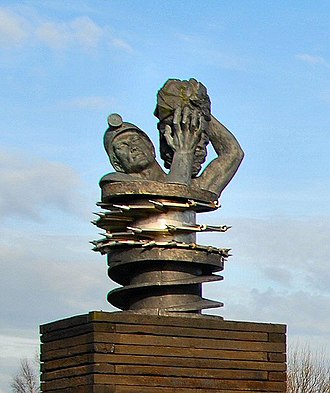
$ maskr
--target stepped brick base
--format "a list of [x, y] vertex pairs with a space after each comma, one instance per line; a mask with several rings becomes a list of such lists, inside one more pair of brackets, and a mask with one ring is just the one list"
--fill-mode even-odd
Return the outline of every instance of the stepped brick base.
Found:
[[205, 316], [193, 316], [177, 317], [135, 314], [130, 312], [91, 312], [87, 314], [49, 323], [41, 326], [42, 391], [47, 393], [197, 393], [286, 392], [286, 326], [277, 324], [225, 321], [219, 317]]

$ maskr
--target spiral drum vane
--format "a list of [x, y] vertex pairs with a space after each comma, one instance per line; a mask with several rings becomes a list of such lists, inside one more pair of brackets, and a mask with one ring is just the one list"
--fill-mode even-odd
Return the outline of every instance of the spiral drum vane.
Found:
[[[196, 224], [196, 213], [216, 210], [219, 206], [216, 201], [216, 195], [206, 191], [194, 190], [182, 185], [138, 181], [125, 184], [125, 188], [119, 183], [105, 184], [102, 189], [102, 202], [98, 204], [103, 208], [104, 212], [96, 213], [99, 217], [94, 223], [106, 231], [103, 239], [93, 242], [95, 246], [94, 250], [108, 255], [108, 274], [111, 279], [123, 286], [108, 293], [108, 301], [117, 308], [157, 314], [180, 313], [186, 312], [197, 313], [206, 308], [220, 307], [223, 303], [207, 300], [202, 297], [202, 283], [222, 280], [223, 276], [212, 274], [223, 270], [225, 260], [228, 256], [229, 249], [219, 249], [196, 244], [196, 232], [213, 231], [223, 232], [227, 230], [227, 226], [212, 227]], [[126, 189], [130, 189], [129, 195]]]

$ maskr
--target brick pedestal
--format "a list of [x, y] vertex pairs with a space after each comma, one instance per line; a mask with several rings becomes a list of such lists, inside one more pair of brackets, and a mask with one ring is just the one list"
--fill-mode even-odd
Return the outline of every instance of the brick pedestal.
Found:
[[225, 321], [218, 317], [205, 316], [179, 317], [134, 314], [127, 312], [91, 312], [87, 314], [46, 324], [41, 326], [42, 391], [48, 393], [194, 393], [200, 392], [207, 393], [224, 392], [229, 393], [250, 392], [286, 392], [286, 343], [286, 326], [277, 324]]

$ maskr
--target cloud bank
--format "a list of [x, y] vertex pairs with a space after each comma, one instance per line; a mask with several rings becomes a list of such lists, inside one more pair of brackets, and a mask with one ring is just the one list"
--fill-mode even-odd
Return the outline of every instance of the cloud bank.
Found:
[[326, 61], [325, 57], [312, 55], [305, 53], [301, 53], [303, 54], [298, 54], [297, 53], [296, 58], [302, 61], [311, 65], [319, 65], [323, 66], [330, 67], [330, 63]]
[[130, 54], [134, 52], [132, 46], [122, 38], [113, 34], [109, 26], [101, 26], [95, 22], [88, 16], [80, 16], [67, 21], [60, 21], [54, 20], [44, 17], [33, 18], [17, 11], [4, 7], [0, 7], [0, 47], [7, 48], [15, 48], [24, 45], [43, 45], [50, 49], [57, 50], [64, 50], [70, 48], [80, 49], [89, 51], [100, 47], [104, 45], [109, 48], [116, 49]]
[[23, 17], [17, 14], [6, 8], [0, 7], [0, 46], [5, 47], [18, 46], [24, 43], [28, 38], [31, 33], [30, 29], [30, 25], [27, 20]]
[[80, 191], [82, 185], [78, 174], [71, 168], [61, 163], [53, 162], [33, 157], [25, 154], [20, 151], [14, 152], [10, 152], [0, 148], [0, 182], [2, 186], [0, 190], [0, 218], [17, 217], [22, 217], [36, 220], [40, 220], [44, 211], [48, 209], [55, 209], [81, 216], [83, 207], [85, 203]]
[[330, 257], [330, 246], [328, 240], [330, 236], [330, 217], [326, 216], [293, 218], [287, 217], [272, 217], [265, 219], [253, 219], [243, 218], [227, 219], [227, 224], [233, 225], [232, 230], [222, 236], [209, 238], [208, 243], [232, 248], [232, 256], [226, 265], [224, 273], [225, 281], [210, 288], [205, 284], [205, 293], [211, 298], [222, 300], [225, 304], [225, 308], [216, 312], [225, 316], [226, 319], [232, 319], [280, 323], [287, 323], [291, 338], [298, 338], [302, 341], [313, 343], [313, 347], [321, 347], [330, 340], [330, 289], [329, 285], [330, 275], [329, 265]]

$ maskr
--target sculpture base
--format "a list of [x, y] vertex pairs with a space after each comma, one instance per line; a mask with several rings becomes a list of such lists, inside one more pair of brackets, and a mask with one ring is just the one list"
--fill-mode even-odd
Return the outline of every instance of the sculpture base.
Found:
[[199, 315], [181, 317], [146, 315], [130, 312], [89, 312], [91, 313], [49, 323], [41, 326], [42, 391], [46, 393], [149, 393], [200, 392], [207, 393], [224, 392], [228, 393], [249, 392], [286, 392], [286, 329], [285, 325], [260, 323], [225, 321], [218, 317]]

